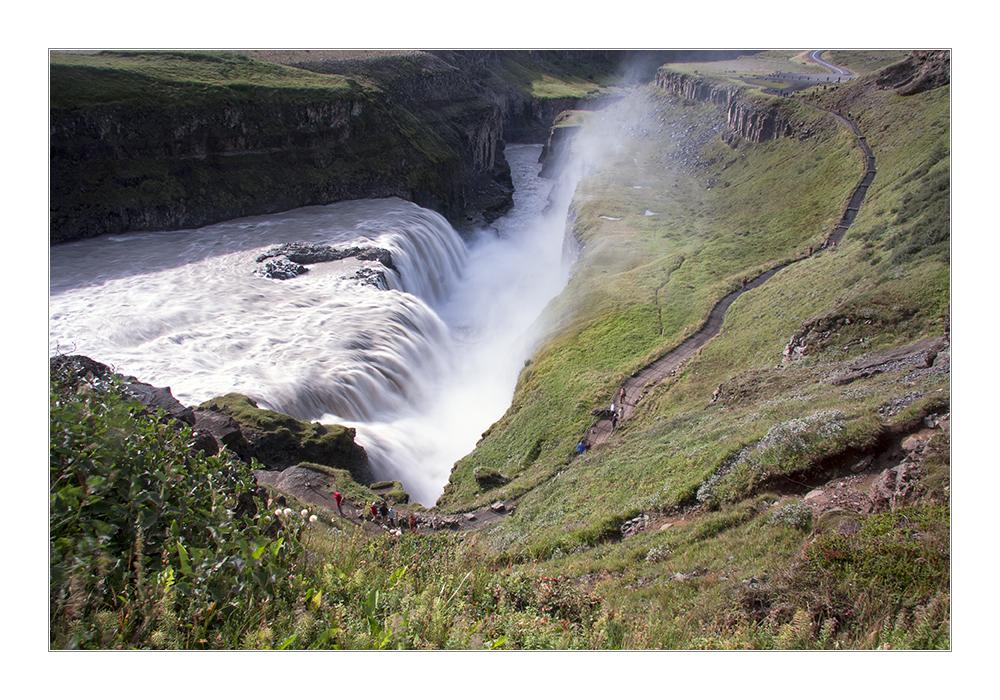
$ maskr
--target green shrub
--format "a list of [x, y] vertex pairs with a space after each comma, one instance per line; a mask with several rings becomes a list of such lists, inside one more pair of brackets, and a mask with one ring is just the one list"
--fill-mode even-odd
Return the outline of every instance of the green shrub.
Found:
[[775, 510], [769, 518], [771, 524], [791, 527], [806, 532], [810, 531], [812, 527], [813, 517], [812, 509], [804, 503], [798, 500], [792, 500]]
[[[272, 514], [236, 516], [237, 498], [255, 489], [251, 468], [227, 456], [209, 457], [191, 452], [191, 429], [149, 411], [118, 393], [113, 383], [97, 390], [84, 382], [76, 386], [57, 375], [51, 382], [50, 425], [50, 644], [54, 647], [187, 647], [232, 646], [234, 636], [262, 602], [286, 594], [295, 561], [301, 551], [292, 517], [281, 526]], [[231, 616], [237, 623], [226, 627]]]

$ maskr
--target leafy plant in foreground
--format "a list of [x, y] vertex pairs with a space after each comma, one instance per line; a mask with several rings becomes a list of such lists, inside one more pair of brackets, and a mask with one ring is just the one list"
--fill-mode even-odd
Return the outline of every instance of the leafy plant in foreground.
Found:
[[67, 377], [54, 376], [50, 388], [50, 644], [54, 647], [164, 646], [187, 647], [232, 645], [221, 632], [230, 618], [243, 620], [227, 630], [234, 635], [259, 604], [286, 593], [300, 551], [297, 526], [281, 526], [270, 513], [262, 516], [234, 515], [238, 496], [255, 488], [250, 468], [230, 457], [209, 457], [191, 452], [191, 429], [148, 412], [110, 386], [95, 389], [83, 382], [75, 386]]

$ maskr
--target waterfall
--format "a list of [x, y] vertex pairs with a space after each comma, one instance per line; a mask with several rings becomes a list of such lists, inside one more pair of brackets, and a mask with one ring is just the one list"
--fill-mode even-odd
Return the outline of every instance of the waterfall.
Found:
[[[399, 478], [417, 501], [431, 506], [442, 491], [454, 462], [472, 450], [479, 435], [509, 407], [517, 373], [531, 345], [530, 327], [546, 303], [564, 287], [569, 269], [561, 254], [566, 212], [542, 215], [550, 185], [537, 177], [539, 146], [508, 146], [517, 191], [513, 213], [466, 244], [440, 215], [399, 199], [353, 201], [231, 221], [194, 230], [107, 236], [55, 246], [50, 251], [50, 352], [81, 353], [150, 384], [169, 387], [182, 404], [193, 405], [232, 391], [245, 394], [263, 406], [303, 420], [345, 424], [357, 428], [357, 441], [367, 449], [379, 478]], [[390, 251], [392, 269], [378, 260], [345, 259], [308, 265], [308, 272], [292, 279], [267, 279], [253, 275], [259, 256], [272, 247], [292, 241], [339, 248], [374, 247]], [[366, 283], [355, 274], [361, 267], [381, 273], [388, 289]]]

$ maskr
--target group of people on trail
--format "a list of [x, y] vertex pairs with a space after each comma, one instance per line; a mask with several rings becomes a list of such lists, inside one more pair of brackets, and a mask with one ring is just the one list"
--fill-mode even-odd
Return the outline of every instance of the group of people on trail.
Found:
[[369, 506], [372, 522], [382, 522], [394, 528], [396, 524], [395, 517], [395, 512], [393, 508], [387, 505], [385, 501], [379, 502], [373, 501]]
[[[403, 527], [404, 523], [412, 530], [417, 529], [417, 520], [415, 514], [411, 512], [407, 520], [397, 519], [397, 515], [393, 507], [384, 501], [379, 502], [374, 501], [367, 506], [368, 516], [372, 522], [381, 523], [390, 527]], [[341, 493], [335, 492], [333, 496], [337, 507], [338, 512], [342, 517], [346, 517], [342, 508], [344, 498]], [[366, 519], [365, 509], [361, 508], [360, 515], [362, 522]]]
[[[627, 401], [627, 389], [623, 386], [617, 396], [617, 402], [612, 402], [609, 410], [612, 427], [612, 432], [616, 429], [622, 417], [622, 409]], [[576, 447], [576, 451], [577, 455], [582, 454], [591, 448], [591, 442], [585, 438], [579, 442]], [[605, 413], [605, 417], [609, 414]]]

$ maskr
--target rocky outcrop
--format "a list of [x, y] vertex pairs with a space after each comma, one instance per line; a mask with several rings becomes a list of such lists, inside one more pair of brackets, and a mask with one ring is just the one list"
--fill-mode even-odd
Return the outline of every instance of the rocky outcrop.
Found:
[[498, 487], [509, 483], [510, 479], [502, 474], [497, 469], [486, 467], [479, 467], [474, 470], [474, 477], [480, 488], [487, 489]]
[[905, 59], [884, 69], [877, 77], [876, 86], [882, 89], [895, 89], [900, 95], [909, 96], [945, 85], [950, 83], [950, 50], [937, 50], [935, 51], [911, 51]]
[[185, 425], [194, 426], [196, 422], [193, 409], [182, 405], [172, 394], [169, 387], [156, 387], [140, 381], [134, 377], [114, 372], [109, 366], [82, 355], [57, 355], [50, 358], [50, 374], [57, 375], [65, 382], [74, 387], [82, 382], [101, 392], [115, 392], [142, 405], [150, 415], [162, 414]]
[[287, 415], [259, 407], [253, 399], [240, 394], [231, 393], [202, 403], [196, 410], [231, 418], [239, 427], [246, 444], [248, 454], [269, 469], [278, 471], [306, 462], [347, 470], [358, 483], [369, 484], [374, 480], [366, 451], [355, 442], [356, 429], [337, 425], [324, 425], [299, 421]]
[[709, 102], [724, 108], [727, 114], [727, 125], [732, 135], [738, 136], [755, 143], [790, 136], [794, 133], [790, 114], [779, 101], [748, 96], [746, 89], [736, 85], [717, 82], [703, 77], [680, 73], [660, 68], [655, 79], [656, 86], [669, 93], [693, 101]]
[[255, 268], [253, 274], [257, 276], [269, 279], [284, 280], [295, 278], [309, 271], [304, 265], [294, 262], [284, 257], [280, 257], [265, 261], [262, 265]]
[[161, 416], [193, 428], [190, 450], [193, 455], [202, 452], [211, 456], [226, 448], [247, 465], [255, 459], [267, 468], [280, 470], [302, 462], [310, 462], [349, 471], [357, 482], [367, 484], [374, 481], [364, 447], [355, 443], [355, 429], [342, 426], [300, 422], [285, 415], [259, 408], [253, 400], [239, 394], [230, 394], [194, 407], [185, 407], [173, 397], [169, 388], [154, 387], [135, 378], [114, 372], [111, 368], [86, 356], [74, 355], [58, 355], [50, 358], [50, 374], [71, 389], [78, 390], [81, 384], [97, 392], [112, 392], [136, 401], [144, 407], [140, 415]]
[[[331, 246], [301, 242], [296, 242], [274, 246], [257, 257], [255, 262], [264, 263], [253, 270], [253, 274], [260, 277], [281, 280], [294, 278], [308, 271], [307, 265], [353, 258], [362, 261], [377, 261], [383, 266], [398, 273], [392, 258], [391, 252], [385, 249], [371, 246], [365, 247], [351, 247], [338, 249]], [[349, 279], [356, 279], [367, 285], [375, 286], [384, 290], [389, 287], [383, 270], [371, 268], [361, 268]]]
[[546, 178], [555, 178], [559, 176], [561, 166], [567, 161], [569, 155], [570, 147], [580, 128], [579, 126], [563, 126], [552, 128], [538, 160], [543, 164], [538, 176]]
[[271, 258], [285, 258], [296, 264], [307, 265], [341, 260], [352, 257], [364, 261], [378, 261], [387, 268], [398, 272], [389, 250], [372, 246], [340, 248], [325, 245], [302, 242], [293, 242], [272, 247], [257, 257], [255, 261], [259, 263]]
[[937, 355], [947, 347], [945, 339], [937, 337], [926, 338], [908, 346], [880, 355], [863, 359], [850, 367], [847, 372], [834, 377], [830, 382], [835, 385], [845, 385], [860, 379], [866, 379], [874, 375], [907, 367], [929, 368], [934, 366]]

